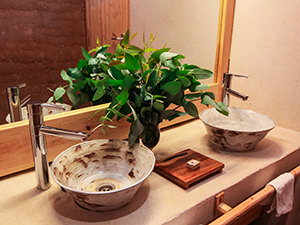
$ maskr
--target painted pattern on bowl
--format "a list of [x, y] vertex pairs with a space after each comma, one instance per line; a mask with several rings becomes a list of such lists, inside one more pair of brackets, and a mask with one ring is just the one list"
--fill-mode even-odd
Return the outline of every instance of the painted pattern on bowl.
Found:
[[87, 209], [95, 211], [105, 211], [115, 209], [123, 206], [131, 201], [136, 193], [142, 182], [149, 176], [153, 169], [155, 161], [154, 153], [145, 147], [140, 145], [130, 148], [127, 141], [100, 139], [99, 140], [87, 141], [71, 147], [60, 154], [53, 162], [51, 168], [51, 172], [55, 182], [63, 188], [66, 192], [70, 194], [76, 203], [80, 206]]

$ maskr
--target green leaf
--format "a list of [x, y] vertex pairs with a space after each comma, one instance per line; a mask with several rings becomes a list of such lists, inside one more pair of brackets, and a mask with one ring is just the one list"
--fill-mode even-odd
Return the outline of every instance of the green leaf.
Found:
[[142, 51], [144, 51], [142, 49], [136, 46], [132, 45], [131, 44], [128, 48], [128, 49], [125, 50], [126, 53], [133, 54], [137, 54], [141, 52]]
[[187, 70], [180, 70], [176, 73], [179, 75], [186, 75], [191, 71]]
[[128, 117], [127, 116], [123, 114], [119, 111], [114, 108], [108, 108], [107, 110], [112, 112], [116, 115], [121, 118], [130, 118]]
[[149, 95], [146, 95], [144, 98], [144, 101], [149, 101], [153, 98]]
[[88, 52], [88, 51], [83, 48], [82, 49], [82, 53], [84, 57], [86, 60], [87, 61], [88, 61], [92, 58], [93, 58]]
[[129, 31], [128, 29], [124, 36], [121, 42], [121, 43], [123, 46], [127, 46], [129, 42]]
[[180, 81], [183, 85], [185, 87], [189, 87], [191, 85], [191, 81], [187, 78], [183, 76], [178, 76], [178, 77]]
[[52, 95], [47, 101], [47, 103], [52, 103], [54, 101], [54, 97]]
[[132, 84], [134, 83], [135, 79], [129, 75], [126, 75], [124, 78], [122, 86], [124, 88], [130, 89]]
[[80, 77], [81, 79], [81, 75], [82, 75], [80, 70], [76, 67], [77, 68], [69, 68], [67, 72], [67, 73], [69, 76], [78, 80]]
[[116, 50], [116, 56], [120, 56], [124, 55], [124, 51], [123, 47], [119, 44], [118, 43]]
[[132, 112], [134, 120], [131, 125], [128, 140], [129, 138], [129, 145], [132, 146], [135, 144], [139, 137], [143, 132], [144, 131], [144, 127], [142, 123], [140, 121], [133, 107], [129, 104], [128, 104]]
[[183, 67], [188, 70], [193, 70], [191, 69], [200, 68], [198, 66], [194, 65], [192, 65], [184, 64]]
[[167, 92], [172, 95], [176, 95], [178, 92], [179, 94], [179, 92], [181, 88], [181, 83], [177, 81], [172, 81], [168, 82], [161, 87], [162, 89], [163, 90]]
[[198, 117], [199, 115], [197, 107], [191, 102], [187, 102], [184, 104], [184, 108], [185, 112], [186, 112], [190, 115], [194, 117]]
[[135, 93], [135, 102], [138, 107], [141, 107], [142, 101], [143, 101], [142, 96], [140, 96]]
[[141, 135], [144, 129], [144, 127], [142, 123], [141, 123], [139, 119], [135, 119], [132, 124], [131, 129], [131, 131], [133, 135], [139, 137], [137, 136]]
[[88, 65], [93, 66], [97, 65], [99, 61], [97, 58], [90, 58], [89, 62], [88, 60]]
[[176, 65], [172, 62], [174, 61], [168, 60], [164, 62], [163, 61], [163, 65], [169, 68], [174, 70], [175, 68], [176, 70]]
[[167, 52], [163, 52], [163, 54], [162, 52], [160, 56], [160, 60], [163, 64], [164, 63], [174, 57], [178, 56], [178, 54], [176, 53]]
[[153, 106], [156, 110], [160, 111], [164, 110], [164, 106], [163, 101], [157, 100], [153, 103]]
[[213, 106], [213, 107], [217, 108], [219, 107], [216, 102], [215, 102], [213, 98], [212, 98], [208, 95], [207, 94], [203, 96], [202, 99], [201, 103], [208, 106], [209, 105]]
[[157, 50], [158, 49], [152, 48], [146, 48], [145, 50], [144, 48], [144, 52], [153, 52]]
[[69, 86], [67, 89], [67, 94], [69, 99], [72, 103], [74, 105], [80, 100], [79, 96], [76, 95], [76, 93], [73, 88]]
[[213, 72], [212, 72], [209, 70], [199, 68], [195, 68], [191, 70], [189, 74], [192, 75], [194, 75], [195, 79], [199, 80], [200, 79], [207, 79], [211, 77], [212, 75], [213, 77]]
[[137, 59], [136, 59], [131, 55], [127, 53], [125, 53], [125, 63], [129, 70], [138, 71], [140, 69], [140, 65]]
[[216, 108], [216, 110], [225, 115], [228, 116], [229, 112], [228, 113], [228, 109], [224, 103], [220, 102], [216, 103], [214, 99], [212, 98], [211, 97], [208, 93], [208, 92], [202, 97], [202, 101], [201, 103], [208, 106], [209, 105], [210, 105]]
[[87, 66], [88, 64], [86, 60], [80, 59], [77, 65], [77, 67], [79, 70]]
[[87, 80], [82, 80], [79, 82], [74, 83], [76, 82], [74, 82], [73, 86], [72, 86], [75, 92], [76, 92], [84, 88], [87, 82], [85, 81]]
[[104, 86], [99, 86], [101, 87], [98, 87], [94, 95], [93, 96], [92, 101], [95, 101], [101, 98], [105, 95], [106, 92]]
[[124, 79], [124, 76], [121, 71], [116, 68], [117, 67], [111, 66], [108, 71], [111, 75], [112, 76], [118, 80]]
[[117, 86], [121, 86], [123, 84], [123, 80], [117, 80], [109, 79], [107, 80], [106, 80], [105, 84], [108, 86], [113, 86], [113, 87]]
[[166, 99], [167, 97], [166, 96], [158, 95], [153, 95], [153, 100], [158, 99], [156, 98], [161, 98]]
[[100, 47], [99, 47], [95, 55], [96, 58], [98, 54], [100, 54], [104, 55], [109, 47], [111, 46], [109, 45], [104, 45]]
[[108, 110], [109, 109], [115, 108], [118, 107], [118, 102], [117, 100], [113, 100], [106, 111], [105, 117], [111, 120], [109, 121], [112, 121], [112, 119], [115, 115], [113, 112]]
[[158, 60], [159, 60], [161, 54], [165, 52], [167, 52], [171, 49], [169, 48], [163, 48], [158, 50], [154, 52], [153, 52], [150, 58], [152, 58]]
[[128, 90], [127, 89], [123, 89], [120, 93], [116, 98], [116, 99], [119, 103], [122, 107], [126, 102], [128, 100], [129, 94]]
[[172, 110], [165, 110], [161, 112], [161, 119], [166, 119], [170, 121], [180, 116], [186, 115], [186, 113], [180, 111]]
[[156, 70], [152, 70], [152, 71], [149, 76], [148, 79], [147, 86], [153, 87], [156, 83], [157, 79], [157, 74]]
[[128, 139], [129, 145], [129, 146], [133, 146], [136, 142], [138, 139], [138, 137], [134, 135], [130, 132], [129, 133]]
[[190, 91], [194, 92], [206, 90], [210, 88], [210, 86], [206, 84], [201, 84], [194, 83], [189, 87]]
[[63, 80], [69, 82], [70, 85], [74, 84], [73, 83], [74, 78], [73, 80], [73, 78], [69, 76], [65, 70], [62, 70], [60, 74]]
[[224, 115], [228, 116], [229, 114], [229, 112], [227, 107], [223, 102], [219, 102], [216, 104], [220, 107], [217, 108], [217, 112], [218, 111]]
[[138, 32], [134, 33], [130, 38], [130, 40], [134, 38], [138, 33]]
[[200, 92], [201, 93], [187, 94], [183, 97], [186, 99], [188, 99], [193, 100], [198, 98], [202, 96], [204, 94]]
[[66, 91], [63, 87], [60, 87], [56, 88], [56, 89], [54, 93], [54, 97], [56, 101], [60, 100], [62, 97], [66, 92]]

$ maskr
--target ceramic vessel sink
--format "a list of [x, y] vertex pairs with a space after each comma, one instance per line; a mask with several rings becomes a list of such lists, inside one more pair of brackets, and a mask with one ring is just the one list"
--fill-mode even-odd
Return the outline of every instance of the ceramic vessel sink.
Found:
[[[63, 109], [50, 108], [46, 108], [48, 107], [43, 108], [43, 114], [44, 116], [51, 115], [67, 111], [70, 111], [72, 107], [72, 106], [67, 104], [55, 103], [57, 105], [63, 106], [65, 110], [63, 111], [61, 110]], [[27, 120], [28, 118], [28, 116], [27, 107], [22, 107], [22, 114], [23, 120]], [[11, 123], [11, 119], [9, 114], [8, 114], [5, 119], [7, 123]]]
[[274, 121], [266, 115], [249, 110], [238, 108], [233, 108], [229, 107], [229, 117], [225, 116], [217, 112], [214, 108], [210, 108], [201, 112], [200, 114], [200, 118], [205, 125], [209, 136], [209, 139], [213, 146], [223, 150], [230, 151], [247, 151], [255, 148], [255, 147], [266, 135], [269, 131], [275, 127]]
[[69, 148], [56, 157], [51, 166], [51, 173], [55, 182], [71, 195], [74, 201], [83, 208], [95, 211], [105, 211], [115, 209], [125, 205], [131, 201], [141, 184], [150, 174], [154, 168], [155, 160], [153, 152], [149, 149], [143, 146], [139, 145], [130, 148], [127, 141], [100, 139], [99, 140], [87, 141], [73, 146]]

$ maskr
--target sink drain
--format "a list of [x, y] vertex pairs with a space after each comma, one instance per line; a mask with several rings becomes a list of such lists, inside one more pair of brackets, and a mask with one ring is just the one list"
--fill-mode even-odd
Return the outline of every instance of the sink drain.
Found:
[[102, 184], [98, 187], [98, 191], [101, 192], [106, 192], [110, 191], [115, 190], [115, 185], [113, 184], [109, 184], [105, 183], [107, 184]]
[[110, 178], [102, 178], [98, 179], [90, 179], [84, 180], [81, 184], [81, 190], [84, 190], [90, 192], [108, 192], [120, 189], [124, 187], [124, 184], [120, 181], [116, 179]]

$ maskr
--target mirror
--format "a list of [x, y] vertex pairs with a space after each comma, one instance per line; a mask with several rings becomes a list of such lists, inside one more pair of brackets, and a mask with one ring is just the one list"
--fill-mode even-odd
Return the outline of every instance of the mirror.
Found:
[[[218, 0], [208, 1], [210, 0], [189, 0], [185, 1], [177, 0], [157, 0], [147, 1], [131, 0], [130, 9], [130, 30], [139, 33], [132, 41], [133, 44], [140, 45], [143, 43], [143, 34], [145, 32], [146, 42], [149, 42], [151, 31], [157, 39], [153, 42], [153, 47], [160, 48], [164, 46], [171, 48], [171, 52], [179, 53], [187, 57], [182, 61], [190, 64], [194, 64], [207, 69], [214, 71], [215, 63], [217, 37], [218, 35], [218, 26], [219, 2]], [[207, 80], [203, 80], [207, 83], [213, 83], [213, 78]]]
[[[32, 8], [16, 0], [5, 3], [1, 10], [3, 28], [1, 35], [2, 39], [0, 45], [4, 50], [0, 59], [0, 72], [1, 76], [0, 97], [2, 105], [0, 109], [0, 124], [7, 124], [6, 118], [9, 112], [5, 88], [26, 82], [26, 87], [20, 89], [20, 95], [21, 99], [30, 94], [31, 100], [46, 102], [52, 93], [47, 88], [54, 89], [64, 83], [59, 75], [61, 70], [71, 67], [75, 67], [82, 54], [81, 47], [88, 48], [95, 46], [96, 42], [91, 43], [95, 36], [93, 25], [85, 24], [100, 18], [92, 18], [93, 14], [88, 9], [98, 7], [105, 7], [98, 1], [90, 0], [86, 1], [76, 0], [76, 5], [64, 1], [56, 2], [50, 1], [46, 2], [36, 0], [37, 4]], [[165, 43], [174, 52], [179, 52], [185, 56], [188, 62], [214, 71], [218, 26], [219, 0], [189, 0], [184, 2], [179, 0], [145, 1], [131, 0], [129, 6], [127, 0], [113, 1], [121, 7], [130, 9], [130, 17], [129, 26], [131, 33], [138, 32], [139, 34], [132, 40], [133, 44], [141, 46], [143, 31], [149, 38], [151, 31], [157, 38], [153, 47], [162, 47]], [[114, 31], [108, 30], [109, 35], [102, 43], [112, 42], [109, 38]], [[106, 12], [112, 19], [109, 8]], [[106, 30], [103, 26], [101, 33]], [[15, 12], [19, 16], [13, 16]]]
[[[97, 34], [102, 30], [106, 31], [101, 37], [105, 44], [110, 39], [115, 27], [110, 23], [122, 21], [126, 31], [129, 27], [128, 10], [123, 10], [124, 7], [129, 9], [129, 0], [113, 0], [114, 5], [119, 3], [119, 7], [112, 7], [110, 0], [75, 0], [71, 3], [59, 2], [39, 2], [31, 8], [27, 4], [14, 0], [2, 4], [0, 10], [1, 16], [0, 21], [5, 29], [0, 33], [1, 37], [0, 45], [3, 53], [0, 58], [1, 84], [4, 88], [0, 89], [1, 94], [5, 96], [5, 89], [9, 83], [18, 84], [22, 82], [18, 75], [27, 73], [25, 77], [31, 81], [27, 84], [28, 91], [22, 88], [23, 94], [34, 93], [33, 89], [38, 88], [48, 93], [47, 89], [51, 83], [55, 87], [62, 82], [59, 74], [61, 70], [76, 65], [81, 54], [81, 46], [93, 47], [92, 43], [96, 43]], [[0, 158], [0, 177], [32, 167], [33, 163], [28, 120], [0, 125], [0, 147], [1, 151]], [[216, 100], [220, 100], [222, 84], [222, 74], [228, 71], [235, 0], [220, 0], [220, 7], [216, 47], [216, 53], [213, 53], [211, 66], [215, 64], [215, 70], [214, 82], [210, 84], [210, 91], [215, 92]], [[90, 117], [98, 110], [104, 111], [109, 104], [104, 104], [71, 111], [45, 117], [45, 125], [86, 132], [99, 124], [98, 117]], [[128, 122], [118, 122], [118, 129], [107, 129], [105, 136], [99, 128], [90, 138], [97, 139], [101, 138], [122, 139], [127, 137], [129, 127]], [[53, 160], [62, 150], [74, 144], [74, 141], [49, 136], [47, 141], [49, 161]], [[131, 11], [132, 16], [141, 10], [151, 6], [146, 3], [134, 4], [140, 2], [137, 0], [131, 0]], [[165, 43], [164, 38], [178, 41], [177, 36], [168, 31], [169, 36], [164, 33], [165, 29], [153, 30], [151, 32], [159, 32], [161, 42]], [[191, 118], [187, 116], [183, 116], [174, 120], [162, 122], [161, 127], [167, 127]], [[73, 22], [70, 29], [63, 27], [71, 21], [74, 13], [80, 18], [76, 27]], [[182, 50], [187, 50], [186, 57], [190, 60], [189, 52], [196, 49], [194, 45], [184, 45], [182, 41], [179, 46], [185, 46]], [[130, 25], [138, 28], [138, 20], [141, 24], [139, 29], [147, 26], [141, 19], [136, 18], [135, 24], [132, 20]], [[48, 99], [48, 94], [45, 96], [37, 90], [37, 101], [44, 101]], [[61, 19], [61, 24], [57, 25], [48, 22], [54, 18]], [[189, 36], [184, 36], [183, 41], [189, 38], [188, 42], [192, 42], [199, 37]], [[164, 0], [163, 6], [171, 9], [171, 0]], [[174, 33], [179, 34], [183, 29], [177, 29], [172, 21], [169, 28], [174, 26]], [[18, 22], [25, 22], [20, 24], [15, 22], [15, 18], [10, 17], [15, 13], [21, 18]], [[6, 106], [6, 98], [2, 97], [0, 110]], [[177, 4], [183, 9], [186, 5], [178, 1]], [[208, 4], [212, 0], [199, 0], [200, 2]], [[213, 68], [203, 64], [202, 58], [197, 64]], [[204, 59], [208, 57], [205, 52], [201, 52]], [[21, 29], [25, 34], [16, 35]], [[67, 62], [66, 59], [74, 59], [75, 62]], [[196, 1], [187, 0], [187, 5]], [[151, 10], [147, 8], [149, 15], [153, 15]], [[133, 12], [134, 6], [139, 11]], [[119, 15], [127, 15], [126, 19]], [[189, 24], [183, 23], [183, 25], [189, 27]], [[112, 46], [117, 45], [112, 40]], [[70, 43], [77, 47], [70, 47]], [[82, 12], [85, 6], [86, 13]], [[179, 6], [176, 12], [180, 13]], [[175, 52], [177, 47], [172, 46]], [[51, 13], [43, 15], [46, 11]], [[81, 27], [83, 19], [85, 24]], [[148, 29], [153, 28], [147, 24]], [[69, 51], [65, 52], [65, 46]], [[62, 57], [65, 53], [68, 57]], [[59, 34], [57, 30], [62, 30]], [[78, 42], [73, 42], [74, 38]], [[38, 36], [34, 36], [37, 32]]]

